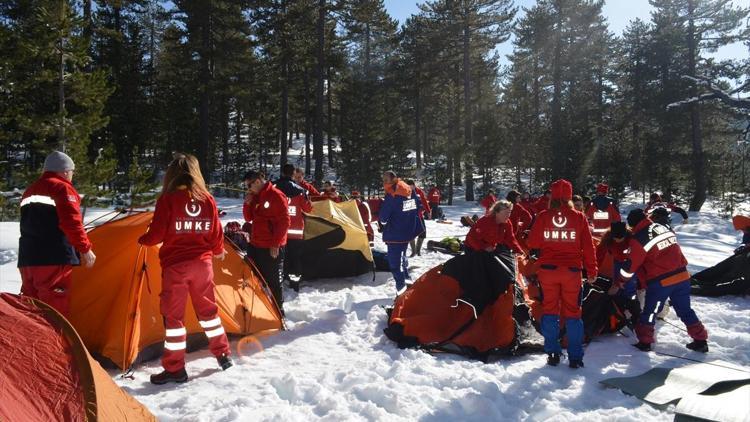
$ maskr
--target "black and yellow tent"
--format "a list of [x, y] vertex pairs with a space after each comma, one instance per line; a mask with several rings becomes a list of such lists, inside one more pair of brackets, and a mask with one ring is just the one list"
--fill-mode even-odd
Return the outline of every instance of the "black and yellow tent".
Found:
[[324, 278], [353, 277], [373, 271], [373, 256], [369, 244], [366, 231], [355, 200], [338, 203], [329, 200], [314, 202], [312, 212], [305, 215], [304, 244], [301, 255], [300, 263], [301, 267], [300, 271], [304, 280]]

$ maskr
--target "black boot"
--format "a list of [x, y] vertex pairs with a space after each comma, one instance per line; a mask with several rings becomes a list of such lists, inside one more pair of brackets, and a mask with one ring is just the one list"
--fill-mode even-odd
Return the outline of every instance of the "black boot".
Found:
[[548, 356], [547, 361], [547, 365], [553, 366], [557, 366], [559, 364], [560, 360], [560, 354], [558, 353], [549, 353]]
[[703, 353], [707, 353], [709, 350], [706, 340], [694, 340], [694, 341], [686, 345], [687, 348], [691, 350]]
[[231, 358], [227, 355], [223, 354], [222, 355], [217, 357], [217, 361], [220, 366], [222, 370], [226, 370], [233, 366], [233, 362]]
[[179, 383], [183, 383], [187, 381], [188, 377], [186, 372], [184, 368], [180, 370], [175, 372], [170, 372], [165, 370], [158, 374], [151, 375], [150, 382], [157, 385], [162, 385], [171, 382]]
[[639, 341], [638, 343], [633, 344], [633, 346], [642, 351], [646, 352], [651, 351], [651, 344], [649, 343], [644, 343]]
[[583, 361], [579, 359], [580, 360], [570, 360], [569, 363], [569, 367], [575, 369], [584, 367]]

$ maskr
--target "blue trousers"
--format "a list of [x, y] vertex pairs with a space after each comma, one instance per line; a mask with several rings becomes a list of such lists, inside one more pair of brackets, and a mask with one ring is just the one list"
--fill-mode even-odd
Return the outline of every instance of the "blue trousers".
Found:
[[700, 321], [691, 306], [690, 301], [690, 280], [668, 286], [663, 286], [658, 282], [652, 282], [647, 285], [645, 302], [643, 311], [639, 320], [640, 324], [653, 326], [655, 323], [656, 316], [662, 309], [668, 297], [677, 315], [687, 327]]
[[[559, 316], [546, 314], [542, 316], [541, 327], [544, 340], [544, 351], [547, 353], [554, 353], [561, 354], [562, 351], [559, 339], [560, 335]], [[583, 339], [583, 323], [580, 318], [570, 319], [566, 319], [566, 333], [568, 341], [568, 358], [572, 361], [578, 361], [582, 360], [584, 353], [582, 345]]]
[[409, 278], [408, 269], [408, 263], [406, 251], [408, 246], [408, 242], [404, 243], [387, 243], [387, 257], [390, 268], [396, 284], [396, 288], [397, 292], [401, 292], [406, 286], [406, 279]]

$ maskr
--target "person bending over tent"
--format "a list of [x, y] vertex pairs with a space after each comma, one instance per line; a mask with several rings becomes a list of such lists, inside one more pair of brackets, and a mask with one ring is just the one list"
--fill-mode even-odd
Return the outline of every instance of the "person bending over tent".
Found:
[[243, 208], [243, 214], [246, 222], [252, 222], [250, 242], [247, 253], [254, 262], [273, 294], [278, 307], [284, 315], [283, 304], [282, 278], [284, 263], [284, 248], [287, 242], [287, 233], [291, 224], [288, 206], [288, 200], [285, 194], [270, 182], [266, 180], [263, 172], [250, 170], [245, 174], [244, 179], [248, 192]]
[[396, 284], [397, 295], [402, 294], [406, 289], [406, 279], [410, 279], [408, 272], [408, 260], [406, 254], [406, 250], [409, 242], [423, 232], [424, 228], [418, 214], [422, 207], [419, 197], [407, 184], [399, 179], [394, 171], [386, 171], [382, 177], [385, 193], [385, 197], [379, 213], [379, 225], [382, 229], [383, 240], [387, 246], [388, 262]]
[[631, 329], [635, 327], [641, 312], [639, 302], [637, 298], [636, 293], [638, 286], [638, 280], [636, 275], [627, 280], [620, 275], [620, 270], [629, 258], [628, 253], [630, 234], [627, 230], [626, 222], [612, 222], [609, 230], [603, 235], [599, 244], [596, 249], [598, 267], [601, 267], [608, 252], [613, 258], [613, 272], [610, 276], [612, 280], [612, 285], [608, 292], [611, 297], [617, 295], [624, 304], [624, 307], [630, 314]]
[[574, 368], [583, 367], [583, 323], [581, 317], [580, 295], [582, 286], [582, 268], [586, 269], [587, 283], [595, 283], [597, 275], [597, 268], [594, 244], [585, 214], [573, 209], [572, 198], [572, 185], [567, 180], [561, 179], [551, 184], [551, 200], [549, 209], [540, 213], [537, 217], [527, 241], [529, 247], [538, 258], [539, 270], [537, 274], [543, 294], [543, 315], [541, 321], [541, 329], [544, 339], [544, 349], [548, 356], [547, 364], [554, 366], [559, 365], [561, 352], [559, 319], [561, 315], [566, 321], [567, 344], [569, 367]]
[[643, 209], [634, 209], [627, 215], [627, 223], [631, 228], [633, 234], [628, 243], [631, 261], [625, 264], [620, 271], [624, 279], [628, 280], [636, 274], [646, 285], [646, 296], [643, 310], [635, 331], [639, 341], [634, 346], [643, 351], [651, 351], [651, 344], [655, 341], [654, 328], [656, 316], [661, 312], [668, 297], [676, 313], [687, 327], [687, 331], [693, 341], [685, 346], [689, 349], [705, 353], [708, 349], [707, 341], [708, 333], [690, 305], [690, 275], [687, 270], [687, 262], [677, 241], [676, 234], [666, 226], [650, 221]]
[[67, 317], [70, 303], [70, 292], [72, 281], [72, 266], [82, 263], [89, 269], [94, 265], [96, 257], [92, 250], [92, 245], [84, 228], [80, 211], [80, 197], [72, 184], [75, 167], [73, 160], [67, 155], [58, 151], [54, 151], [46, 157], [44, 164], [44, 174], [23, 193], [20, 205], [20, 230], [18, 267], [21, 274], [22, 284], [21, 291], [23, 295], [42, 300]]
[[596, 188], [596, 194], [591, 201], [590, 205], [586, 211], [587, 218], [591, 221], [594, 227], [593, 235], [597, 236], [601, 236], [609, 229], [612, 222], [621, 221], [621, 217], [615, 200], [607, 195], [610, 187], [604, 183], [599, 183]]
[[499, 245], [520, 254], [524, 254], [524, 250], [517, 241], [514, 232], [513, 224], [510, 219], [514, 205], [510, 201], [504, 200], [500, 200], [491, 206], [488, 214], [480, 218], [471, 228], [466, 237], [465, 246], [467, 253], [487, 251], [485, 252], [494, 252]]
[[424, 222], [426, 218], [425, 216], [430, 216], [431, 210], [429, 206], [424, 192], [421, 188], [417, 187], [414, 180], [409, 179], [405, 182], [417, 193], [423, 208], [419, 210], [418, 214], [422, 225], [425, 229], [417, 238], [410, 241], [411, 252], [410, 257], [414, 257], [416, 255], [421, 256], [421, 251], [422, 245], [426, 237], [426, 226]]
[[295, 168], [293, 180], [296, 183], [304, 189], [305, 189], [308, 196], [319, 196], [320, 192], [310, 183], [304, 180], [304, 170], [300, 168]]
[[285, 164], [282, 168], [282, 174], [276, 183], [276, 188], [283, 192], [287, 198], [288, 202], [288, 212], [290, 219], [290, 225], [287, 231], [287, 244], [285, 250], [284, 268], [283, 279], [288, 281], [295, 291], [299, 291], [299, 281], [292, 281], [289, 274], [301, 274], [303, 246], [304, 238], [304, 213], [308, 213], [312, 211], [312, 204], [309, 199], [305, 189], [294, 182], [292, 178], [295, 170], [294, 166], [290, 164]]
[[150, 381], [155, 384], [164, 384], [170, 382], [182, 383], [188, 380], [184, 362], [187, 336], [184, 320], [187, 298], [189, 294], [200, 324], [209, 340], [209, 347], [224, 371], [232, 366], [229, 344], [218, 313], [214, 290], [212, 256], [223, 261], [225, 254], [223, 247], [223, 234], [216, 204], [206, 187], [197, 159], [191, 155], [177, 154], [166, 170], [162, 193], [157, 201], [152, 221], [147, 232], [138, 239], [141, 245], [152, 246], [162, 243], [159, 254], [162, 271], [162, 291], [160, 295], [160, 308], [164, 321], [166, 332], [165, 349], [162, 358], [163, 372], [151, 376]]

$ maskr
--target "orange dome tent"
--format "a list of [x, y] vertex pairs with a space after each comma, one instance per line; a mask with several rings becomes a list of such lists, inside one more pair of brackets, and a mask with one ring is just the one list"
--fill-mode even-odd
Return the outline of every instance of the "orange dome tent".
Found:
[[155, 417], [141, 404], [117, 386], [96, 361], [90, 356], [76, 332], [66, 319], [52, 308], [40, 301], [26, 297], [4, 293], [0, 295], [0, 421], [56, 421], [156, 421]]
[[[146, 230], [152, 218], [153, 212], [135, 212], [123, 218], [108, 222], [91, 230], [89, 234], [97, 255], [96, 265], [90, 269], [75, 267], [73, 273], [73, 286], [71, 293], [70, 320], [89, 350], [96, 356], [108, 359], [120, 368], [125, 369], [135, 362], [161, 356], [165, 332], [159, 308], [159, 295], [161, 291], [161, 269], [158, 256], [159, 246], [147, 247], [139, 245], [137, 240]], [[222, 261], [213, 260], [216, 298], [223, 327], [230, 334], [247, 335], [266, 330], [277, 330], [282, 328], [281, 314], [268, 288], [256, 269], [233, 244], [225, 239], [226, 258]], [[184, 320], [191, 345], [197, 339], [205, 345], [205, 338], [191, 305], [189, 300]]]

